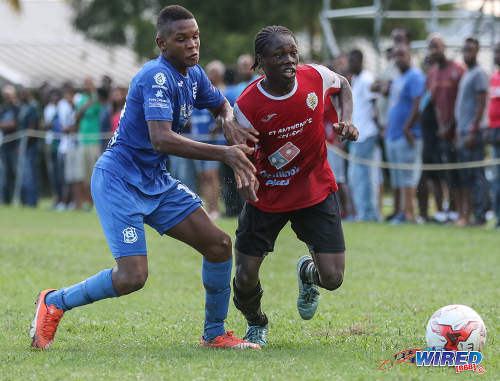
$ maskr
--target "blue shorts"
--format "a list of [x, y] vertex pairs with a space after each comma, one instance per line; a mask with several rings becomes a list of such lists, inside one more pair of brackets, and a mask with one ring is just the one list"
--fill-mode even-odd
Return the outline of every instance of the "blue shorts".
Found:
[[391, 184], [393, 189], [408, 187], [416, 188], [419, 182], [421, 174], [422, 155], [423, 149], [423, 143], [422, 138], [415, 138], [414, 147], [410, 146], [406, 138], [403, 137], [395, 140], [389, 140], [387, 139], [384, 141], [385, 145], [386, 155], [389, 162], [400, 164], [410, 164], [415, 165], [415, 168], [411, 170], [401, 169], [390, 169], [390, 176]]
[[172, 185], [166, 192], [155, 195], [146, 195], [119, 177], [105, 170], [98, 168], [94, 168], [91, 183], [92, 196], [104, 233], [113, 256], [117, 258], [126, 256], [147, 255], [144, 225], [145, 223], [157, 230], [161, 235], [181, 222], [189, 215], [202, 205], [200, 198], [187, 187], [178, 180], [172, 179]]
[[346, 183], [346, 162], [344, 158], [340, 156], [331, 149], [327, 149], [327, 159], [330, 165], [332, 171], [334, 175], [336, 183]]

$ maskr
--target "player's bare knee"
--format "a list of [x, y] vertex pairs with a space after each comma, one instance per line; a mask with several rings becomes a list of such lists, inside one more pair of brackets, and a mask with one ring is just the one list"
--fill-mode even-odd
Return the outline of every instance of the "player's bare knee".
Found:
[[121, 292], [118, 293], [121, 295], [125, 295], [139, 290], [143, 288], [147, 280], [148, 276], [148, 270], [139, 270], [137, 271], [123, 272], [119, 273], [117, 277], [118, 283], [118, 287]]
[[225, 255], [229, 257], [228, 259], [231, 258], [232, 250], [232, 243], [231, 238], [227, 233], [223, 233], [221, 236], [219, 243], [220, 245], [221, 250]]
[[219, 235], [217, 236], [205, 255], [208, 261], [220, 262], [229, 260], [232, 256], [232, 242], [230, 236], [224, 232], [221, 231]]
[[241, 266], [237, 266], [236, 271], [235, 278], [236, 286], [243, 292], [249, 291], [254, 289], [258, 282], [258, 274], [254, 274], [249, 271]]
[[332, 291], [338, 288], [342, 285], [343, 281], [343, 272], [339, 271], [335, 271], [337, 272], [331, 272], [324, 275], [320, 276], [321, 286], [326, 289]]
[[147, 280], [148, 276], [148, 272], [144, 272], [136, 273], [131, 282], [131, 285], [133, 289], [133, 291], [137, 291], [143, 288]]

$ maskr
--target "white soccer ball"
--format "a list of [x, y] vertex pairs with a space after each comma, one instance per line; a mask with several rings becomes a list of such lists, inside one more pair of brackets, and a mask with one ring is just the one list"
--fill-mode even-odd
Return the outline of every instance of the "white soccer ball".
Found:
[[465, 351], [481, 351], [484, 346], [486, 337], [486, 328], [482, 319], [476, 311], [469, 307], [464, 305], [448, 305], [437, 310], [432, 316], [428, 322], [426, 330], [426, 341], [428, 347], [446, 348], [446, 350]]

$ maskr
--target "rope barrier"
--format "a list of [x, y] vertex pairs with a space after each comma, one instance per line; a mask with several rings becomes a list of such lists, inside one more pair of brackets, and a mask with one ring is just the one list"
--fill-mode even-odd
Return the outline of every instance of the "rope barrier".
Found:
[[[0, 145], [12, 142], [13, 141], [22, 139], [24, 137], [30, 137], [43, 139], [60, 140], [65, 137], [77, 138], [78, 141], [87, 140], [107, 140], [111, 138], [112, 134], [107, 132], [101, 133], [93, 133], [81, 135], [75, 132], [69, 134], [61, 133], [62, 132], [57, 133], [52, 131], [44, 131], [31, 129], [27, 129], [14, 132], [3, 136], [3, 141], [0, 136]], [[182, 136], [195, 140], [202, 140], [206, 141], [223, 139], [225, 137], [221, 134], [212, 135], [210, 134], [199, 135], [187, 134], [182, 134]]]
[[327, 147], [337, 155], [345, 159], [354, 163], [387, 169], [416, 170], [434, 171], [453, 170], [484, 167], [491, 166], [500, 165], [500, 158], [495, 159], [491, 158], [479, 161], [475, 161], [456, 163], [425, 164], [421, 163], [410, 164], [404, 163], [396, 163], [381, 161], [377, 161], [361, 158], [347, 153], [336, 146], [327, 143]]
[[[327, 147], [336, 154], [342, 158], [351, 162], [359, 164], [387, 169], [416, 170], [434, 171], [453, 170], [484, 167], [500, 165], [500, 158], [489, 158], [484, 160], [456, 163], [425, 164], [419, 163], [410, 164], [404, 163], [394, 163], [390, 162], [365, 159], [354, 156], [333, 145], [327, 143]], [[62, 133], [55, 133], [51, 131], [44, 131], [28, 129], [4, 135], [0, 145], [4, 144], [27, 137], [46, 139], [60, 139], [64, 136], [69, 136]], [[78, 140], [105, 140], [110, 139], [111, 133], [95, 133], [93, 134], [78, 135]], [[222, 135], [202, 135], [182, 134], [186, 137], [195, 140], [204, 140], [208, 141], [222, 138]], [[75, 133], [71, 136], [75, 137]]]

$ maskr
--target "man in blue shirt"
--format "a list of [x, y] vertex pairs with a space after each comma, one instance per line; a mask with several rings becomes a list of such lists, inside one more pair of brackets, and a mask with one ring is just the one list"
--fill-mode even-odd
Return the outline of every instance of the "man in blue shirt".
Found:
[[425, 77], [419, 69], [411, 67], [411, 57], [409, 47], [405, 44], [399, 44], [394, 49], [395, 62], [402, 74], [392, 81], [389, 97], [388, 124], [385, 133], [385, 143], [387, 159], [392, 163], [416, 165], [417, 169], [412, 170], [394, 169], [390, 170], [391, 185], [395, 193], [395, 217], [390, 221], [394, 224], [405, 222], [415, 222], [414, 209], [414, 201], [421, 171], [418, 167], [422, 162], [423, 143], [419, 119], [419, 102], [425, 88]]
[[218, 90], [211, 85], [204, 72], [197, 64], [199, 56], [199, 30], [193, 15], [182, 6], [166, 6], [158, 17], [156, 42], [162, 53], [158, 58], [147, 63], [132, 80], [118, 129], [110, 141], [107, 149], [95, 165], [92, 181], [92, 195], [105, 235], [117, 265], [68, 288], [43, 290], [37, 299], [35, 315], [30, 332], [33, 347], [46, 349], [52, 343], [58, 324], [65, 311], [103, 299], [125, 295], [143, 288], [148, 275], [144, 222], [153, 227], [161, 234], [165, 234], [189, 244], [203, 255], [202, 279], [206, 292], [205, 327], [200, 345], [219, 348], [260, 349], [258, 345], [246, 342], [225, 332], [224, 325], [229, 303], [232, 260], [230, 237], [216, 226], [207, 215], [198, 196], [167, 172], [165, 162], [169, 154], [197, 159], [223, 161], [233, 168], [238, 186], [244, 197], [256, 200], [256, 186], [255, 169], [247, 157], [254, 150], [243, 144], [228, 146], [216, 146], [193, 141], [178, 134], [186, 123], [194, 108], [208, 108], [222, 118], [225, 133], [229, 143], [257, 142], [255, 130], [246, 130], [235, 122], [231, 106]]

